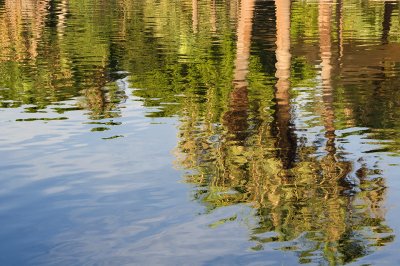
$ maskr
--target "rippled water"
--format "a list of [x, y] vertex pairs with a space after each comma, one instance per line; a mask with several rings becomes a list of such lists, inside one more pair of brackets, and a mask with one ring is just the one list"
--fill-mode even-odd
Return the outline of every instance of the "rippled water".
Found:
[[170, 1], [114, 0], [1, 0], [0, 5], [0, 222], [0, 265], [7, 265], [269, 265], [294, 265], [300, 263], [331, 265], [351, 263], [362, 264], [392, 265], [399, 261], [400, 199], [400, 88], [400, 6], [397, 1], [313, 0]]

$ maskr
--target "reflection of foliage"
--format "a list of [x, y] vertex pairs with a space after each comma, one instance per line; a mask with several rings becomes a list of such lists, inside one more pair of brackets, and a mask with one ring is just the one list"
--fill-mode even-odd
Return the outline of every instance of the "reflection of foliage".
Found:
[[292, 66], [291, 83], [293, 87], [315, 87], [316, 85], [315, 76], [316, 78], [316, 73], [315, 69], [310, 66], [306, 61], [304, 57], [296, 57], [292, 59]]
[[[349, 262], [374, 250], [374, 246], [379, 246], [392, 239], [391, 229], [384, 225], [384, 215], [380, 207], [384, 199], [385, 187], [377, 169], [373, 171], [363, 167], [356, 172], [360, 182], [359, 188], [362, 192], [356, 193], [348, 179], [353, 167], [349, 162], [339, 160], [331, 153], [319, 159], [312, 156], [315, 151], [312, 147], [302, 146], [298, 148], [298, 161], [286, 179], [282, 177], [283, 166], [279, 158], [276, 158], [275, 147], [276, 138], [270, 133], [269, 122], [259, 118], [260, 125], [249, 133], [245, 143], [238, 143], [226, 140], [226, 132], [223, 127], [213, 124], [206, 118], [199, 119], [195, 110], [199, 109], [194, 102], [186, 106], [196, 113], [188, 112], [182, 122], [179, 148], [182, 153], [180, 164], [189, 169], [195, 169], [195, 173], [187, 176], [187, 181], [199, 185], [193, 197], [205, 204], [210, 211], [215, 208], [241, 203], [247, 203], [256, 208], [259, 221], [257, 227], [252, 229], [252, 240], [261, 244], [254, 248], [260, 249], [264, 243], [276, 241], [282, 242], [284, 248], [298, 253], [302, 262], [324, 259], [334, 264]], [[272, 236], [262, 237], [266, 232], [277, 232]]]
[[[29, 109], [33, 112], [59, 101], [79, 97], [78, 107], [90, 110], [90, 119], [118, 117], [118, 104], [126, 98], [114, 81], [119, 78], [118, 70], [129, 71], [129, 83], [136, 88], [134, 94], [142, 99], [144, 106], [149, 108], [152, 117], [180, 116], [178, 162], [181, 167], [194, 170], [185, 180], [198, 186], [193, 196], [209, 210], [245, 202], [256, 209], [258, 222], [256, 227], [251, 229], [251, 240], [257, 242], [255, 250], [262, 249], [265, 242], [282, 242], [282, 249], [297, 252], [301, 262], [325, 260], [332, 264], [350, 262], [393, 240], [390, 229], [385, 224], [382, 208], [385, 192], [384, 180], [378, 170], [363, 166], [355, 172], [355, 165], [340, 157], [334, 147], [327, 145], [326, 156], [315, 156], [317, 147], [305, 144], [306, 140], [298, 138], [294, 151], [296, 156], [293, 168], [285, 167], [285, 159], [279, 156], [281, 138], [275, 129], [277, 108], [274, 96], [274, 74], [275, 55], [271, 46], [275, 42], [260, 25], [254, 27], [254, 43], [265, 50], [251, 52], [247, 80], [248, 103], [245, 129], [238, 130], [244, 138], [238, 140], [230, 128], [235, 121], [223, 120], [229, 110], [229, 96], [232, 90], [235, 55], [235, 28], [238, 13], [234, 1], [219, 1], [214, 6], [208, 1], [198, 0], [198, 18], [193, 17], [191, 1], [150, 0], [145, 2], [128, 0], [100, 1], [70, 0], [66, 6], [62, 0], [40, 2], [45, 4], [44, 8], [24, 10], [22, 6], [0, 7], [0, 101], [2, 107], [18, 107], [28, 103], [36, 106]], [[373, 69], [379, 68], [375, 81], [342, 83], [335, 79], [335, 125], [337, 129], [349, 126], [368, 126], [372, 128], [370, 135], [378, 139], [390, 139], [387, 150], [399, 151], [399, 90], [396, 90], [398, 64], [389, 60]], [[293, 1], [291, 19], [292, 60], [290, 86], [317, 89], [315, 58], [318, 53], [318, 1]], [[355, 40], [370, 38], [381, 40], [384, 6], [381, 2], [345, 0], [346, 10], [352, 10], [343, 14], [345, 46], [353, 55]], [[313, 101], [307, 107], [307, 112], [321, 112], [321, 105], [314, 90]], [[390, 41], [398, 41], [400, 22], [393, 18]], [[255, 21], [276, 16], [270, 2]], [[211, 224], [212, 228], [236, 221], [237, 215]], [[356, 188], [351, 187], [350, 177], [359, 179], [360, 183]], [[99, 132], [108, 129], [106, 124], [92, 129]], [[265, 21], [268, 31], [273, 31], [273, 23]], [[8, 23], [9, 17], [15, 17], [20, 22]], [[338, 42], [338, 34], [332, 33], [333, 42]], [[348, 73], [337, 73], [338, 78], [347, 77]], [[352, 60], [355, 66], [362, 65], [358, 60]], [[9, 6], [13, 0], [4, 0]]]
[[[344, 15], [342, 20], [344, 37], [348, 40], [361, 40], [365, 39], [374, 40], [380, 40], [382, 33], [382, 28], [384, 17], [385, 1], [368, 1], [346, 0], [340, 0], [341, 4], [344, 8]], [[293, 1], [292, 6], [293, 11], [291, 18], [292, 25], [291, 28], [291, 35], [294, 42], [317, 42], [318, 38], [318, 1], [313, 0], [309, 1]], [[390, 40], [398, 42], [400, 34], [400, 20], [394, 16], [391, 22], [391, 27]], [[394, 2], [386, 1], [390, 4], [395, 5], [398, 10], [398, 6]], [[341, 5], [335, 4], [333, 6], [334, 10]], [[339, 25], [334, 25], [335, 27], [339, 27]]]
[[[322, 157], [315, 157], [315, 148], [306, 145], [299, 138], [295, 166], [286, 170], [281, 159], [276, 152], [279, 137], [272, 131], [274, 106], [272, 81], [275, 79], [264, 74], [258, 58], [253, 56], [250, 60], [248, 79], [250, 85], [248, 89], [249, 95], [248, 126], [244, 130], [245, 140], [236, 140], [230, 136], [229, 125], [225, 125], [222, 120], [223, 114], [212, 112], [216, 88], [209, 89], [206, 95], [207, 101], [196, 100], [198, 95], [187, 94], [186, 101], [180, 106], [183, 110], [180, 129], [179, 164], [185, 168], [194, 170], [196, 172], [185, 177], [187, 181], [198, 186], [193, 196], [211, 211], [216, 208], [241, 203], [247, 203], [257, 209], [258, 225], [252, 229], [251, 240], [258, 243], [254, 249], [262, 249], [264, 243], [277, 241], [282, 243], [282, 250], [292, 250], [298, 254], [302, 263], [327, 261], [331, 264], [341, 264], [353, 261], [372, 252], [377, 247], [392, 240], [391, 229], [386, 226], [382, 209], [385, 191], [383, 180], [375, 172], [364, 167], [357, 171], [357, 177], [361, 182], [356, 188], [352, 181], [354, 177], [353, 164], [339, 157], [330, 139], [326, 147], [328, 154]], [[305, 87], [316, 87], [316, 71], [309, 65], [304, 57], [294, 57], [292, 61], [292, 86]], [[228, 218], [215, 223], [219, 224], [232, 220]], [[316, 110], [322, 109], [317, 103]], [[367, 175], [361, 175], [365, 170]]]
[[[317, 1], [296, 1], [292, 3], [293, 7], [293, 11], [291, 17], [291, 34], [293, 42], [296, 42], [298, 38], [307, 42], [316, 42], [318, 34], [318, 6]], [[307, 16], [303, 15], [307, 13]]]
[[[0, 32], [1, 40], [1, 45], [8, 48], [2, 50], [0, 57], [0, 87], [7, 89], [0, 91], [3, 106], [18, 107], [24, 104], [31, 104], [36, 105], [36, 110], [40, 110], [50, 104], [78, 96], [81, 90], [92, 91], [86, 94], [94, 99], [94, 90], [103, 90], [101, 86], [96, 89], [89, 89], [105, 83], [110, 79], [105, 75], [98, 75], [98, 68], [104, 68], [109, 48], [109, 44], [102, 44], [104, 36], [110, 33], [106, 30], [112, 21], [101, 20], [99, 24], [98, 18], [104, 19], [109, 16], [88, 12], [83, 15], [82, 10], [89, 10], [88, 6], [82, 7], [83, 1], [69, 1], [67, 6], [65, 1], [39, 1], [25, 0], [21, 5], [19, 1], [5, 1], [4, 12], [0, 12], [0, 20], [4, 21], [8, 28], [2, 28]], [[26, 43], [26, 49], [19, 48], [15, 52], [9, 47], [23, 47]], [[20, 20], [16, 22], [7, 23], [14, 16]], [[14, 38], [4, 37], [10, 35], [15, 36]], [[8, 105], [11, 100], [13, 105]], [[69, 21], [68, 17], [74, 18]]]
[[85, 109], [89, 109], [91, 111], [91, 115], [93, 119], [97, 119], [110, 118], [118, 116], [118, 105], [121, 100], [125, 98], [124, 92], [119, 90], [115, 83], [111, 83], [110, 85], [106, 86], [101, 86], [92, 88], [88, 88], [83, 91], [84, 96], [83, 101], [81, 104]]

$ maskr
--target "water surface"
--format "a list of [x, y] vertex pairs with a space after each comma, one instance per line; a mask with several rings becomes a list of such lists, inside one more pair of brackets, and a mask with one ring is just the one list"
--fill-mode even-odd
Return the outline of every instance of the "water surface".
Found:
[[0, 185], [0, 265], [294, 265], [299, 263], [316, 265], [367, 264], [392, 265], [399, 261], [397, 236], [400, 229], [400, 183], [397, 179], [400, 167], [400, 7], [397, 1], [315, 0], [311, 1], [267, 0], [216, 1], [70, 0], [2, 0], [0, 4]]

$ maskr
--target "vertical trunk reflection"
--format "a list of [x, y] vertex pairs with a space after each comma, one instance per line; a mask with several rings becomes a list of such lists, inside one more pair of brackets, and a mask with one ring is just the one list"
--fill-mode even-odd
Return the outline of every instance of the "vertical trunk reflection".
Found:
[[276, 10], [276, 66], [276, 71], [275, 75], [277, 79], [275, 95], [276, 101], [275, 124], [275, 133], [277, 137], [277, 144], [278, 158], [281, 159], [284, 169], [290, 169], [293, 165], [295, 159], [297, 142], [293, 127], [291, 121], [292, 119], [290, 103], [290, 95], [289, 91], [290, 87], [291, 57], [290, 48], [291, 44], [290, 39], [290, 30], [291, 0], [275, 0]]

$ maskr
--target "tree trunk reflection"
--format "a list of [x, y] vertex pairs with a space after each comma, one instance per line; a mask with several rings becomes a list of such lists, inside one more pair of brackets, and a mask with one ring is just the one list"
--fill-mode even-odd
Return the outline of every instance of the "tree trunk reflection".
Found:
[[236, 55], [234, 73], [233, 90], [230, 94], [229, 101], [229, 110], [224, 117], [224, 121], [227, 126], [228, 130], [235, 140], [242, 141], [246, 138], [246, 130], [248, 126], [247, 118], [248, 119], [247, 111], [248, 113], [248, 83], [246, 79], [248, 71], [250, 52], [252, 29], [253, 22], [254, 0], [243, 0], [240, 4], [240, 16], [237, 29], [237, 40]]
[[291, 122], [292, 116], [291, 117], [290, 96], [289, 92], [290, 86], [291, 56], [290, 49], [290, 16], [291, 0], [275, 0], [276, 10], [276, 71], [275, 75], [277, 79], [275, 95], [276, 101], [275, 124], [275, 134], [277, 135], [278, 157], [282, 162], [284, 169], [290, 169], [293, 165], [295, 159], [297, 142]]

